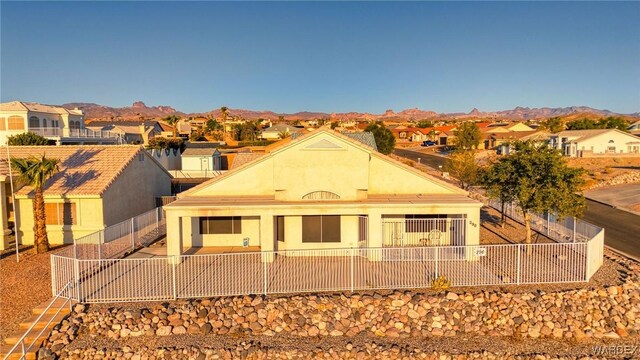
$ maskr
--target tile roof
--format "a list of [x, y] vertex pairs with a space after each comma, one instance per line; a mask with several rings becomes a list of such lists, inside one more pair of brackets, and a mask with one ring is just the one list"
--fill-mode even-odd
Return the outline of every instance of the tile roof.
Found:
[[213, 156], [213, 154], [218, 150], [215, 148], [201, 148], [187, 147], [182, 154], [183, 158], [185, 156]]
[[0, 103], [0, 111], [25, 111], [25, 110], [37, 112], [49, 113], [60, 114], [64, 114], [83, 115], [83, 112], [80, 110], [69, 110], [59, 106], [46, 105], [32, 102], [12, 101], [14, 102]]
[[233, 162], [230, 167], [230, 169], [234, 169], [239, 167], [245, 164], [253, 161], [265, 155], [264, 153], [239, 152], [241, 153], [237, 153], [233, 160]]
[[360, 142], [361, 143], [370, 147], [376, 151], [378, 151], [374, 136], [372, 132], [343, 132], [343, 135], [345, 135], [351, 138]]
[[[67, 145], [63, 146], [13, 146], [9, 147], [11, 158], [26, 158], [43, 155], [49, 158], [59, 159], [59, 172], [45, 184], [45, 195], [101, 195], [136, 157], [141, 152], [147, 155], [139, 146], [113, 145], [96, 145], [82, 146]], [[32, 190], [31, 186], [26, 186], [17, 191], [18, 195], [29, 195]], [[0, 154], [0, 159], [6, 163], [7, 154], [3, 150]], [[8, 175], [8, 168], [0, 167], [4, 171], [1, 175]]]

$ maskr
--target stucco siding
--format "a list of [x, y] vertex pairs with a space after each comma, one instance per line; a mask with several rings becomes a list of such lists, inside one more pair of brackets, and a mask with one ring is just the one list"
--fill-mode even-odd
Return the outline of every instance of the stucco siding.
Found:
[[462, 192], [442, 185], [435, 181], [430, 181], [421, 176], [390, 162], [375, 157], [371, 159], [369, 174], [369, 184], [368, 193], [372, 195], [385, 194], [454, 194]]
[[[78, 238], [95, 232], [104, 228], [103, 217], [103, 202], [101, 198], [45, 198], [45, 203], [64, 202], [76, 203], [76, 215], [77, 223], [74, 225], [47, 225], [47, 231], [50, 244], [54, 244], [73, 243], [73, 239]], [[29, 245], [34, 243], [34, 235], [33, 228], [34, 224], [32, 199], [22, 198], [16, 199], [20, 228], [21, 243]]]
[[103, 205], [104, 217], [104, 223], [108, 226], [133, 217], [156, 207], [155, 198], [161, 196], [166, 196], [171, 195], [171, 181], [170, 177], [162, 168], [162, 167], [151, 159], [149, 154], [145, 152], [139, 153], [144, 155], [144, 160], [140, 162], [140, 154], [133, 160], [107, 189], [103, 195], [104, 201]]

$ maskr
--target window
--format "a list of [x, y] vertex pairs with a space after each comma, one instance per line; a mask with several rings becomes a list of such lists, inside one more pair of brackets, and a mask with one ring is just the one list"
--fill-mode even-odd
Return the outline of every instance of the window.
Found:
[[46, 225], [77, 225], [76, 210], [76, 203], [66, 203], [45, 203], [45, 207]]
[[24, 120], [21, 116], [17, 116], [13, 115], [15, 116], [10, 116], [8, 119], [7, 129], [10, 130], [24, 130]]
[[284, 220], [284, 216], [276, 216], [275, 223], [276, 231], [276, 240], [279, 241], [285, 241], [285, 233]]
[[6, 130], [6, 119], [4, 117], [0, 117], [0, 131], [2, 131]]
[[444, 232], [446, 229], [446, 224], [448, 215], [444, 214], [433, 215], [431, 214], [417, 214], [413, 215], [409, 214], [410, 215], [405, 215], [405, 224], [406, 232], [411, 233], [426, 233], [432, 230], [438, 230]]
[[341, 240], [341, 230], [340, 215], [323, 215], [321, 216], [302, 216], [302, 243], [339, 243]]
[[29, 128], [39, 128], [40, 126], [40, 121], [38, 117], [34, 116], [33, 116], [29, 118]]
[[47, 127], [47, 119], [43, 119], [42, 123], [42, 127], [45, 128]]
[[200, 229], [200, 234], [242, 234], [242, 228], [241, 217], [237, 216], [235, 217], [199, 217]]

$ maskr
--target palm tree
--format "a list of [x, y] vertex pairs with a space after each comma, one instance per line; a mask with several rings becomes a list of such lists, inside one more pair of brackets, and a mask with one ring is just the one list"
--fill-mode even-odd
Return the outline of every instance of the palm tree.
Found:
[[223, 105], [220, 109], [222, 123], [223, 129], [223, 133], [226, 134], [226, 122], [229, 112], [229, 111], [228, 107], [224, 106]]
[[173, 138], [177, 138], [177, 125], [181, 118], [179, 116], [175, 115], [171, 115], [164, 118], [163, 119], [166, 123], [173, 127]]
[[35, 193], [33, 203], [34, 227], [34, 242], [36, 249], [36, 253], [46, 253], [49, 249], [49, 245], [46, 227], [46, 220], [43, 187], [47, 180], [54, 176], [58, 169], [59, 160], [46, 158], [44, 154], [41, 158], [34, 157], [27, 159], [21, 159], [15, 158], [11, 159], [11, 167], [18, 172], [20, 181], [33, 187]]

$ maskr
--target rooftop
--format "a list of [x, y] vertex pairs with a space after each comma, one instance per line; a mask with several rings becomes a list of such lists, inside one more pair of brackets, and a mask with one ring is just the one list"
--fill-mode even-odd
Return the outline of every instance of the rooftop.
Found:
[[[67, 145], [63, 146], [10, 146], [9, 149], [11, 158], [24, 158], [45, 156], [59, 160], [59, 172], [47, 182], [44, 188], [46, 195], [101, 195], [139, 153], [147, 154], [138, 146], [125, 146], [101, 145], [80, 146]], [[0, 156], [0, 171], [0, 175], [8, 176], [7, 156], [6, 151], [1, 151]], [[18, 190], [17, 195], [29, 195], [33, 190], [29, 185]]]
[[0, 111], [29, 111], [47, 113], [60, 114], [64, 114], [83, 115], [83, 112], [80, 110], [69, 110], [59, 106], [47, 105], [33, 102], [11, 101], [13, 102], [0, 103]]

